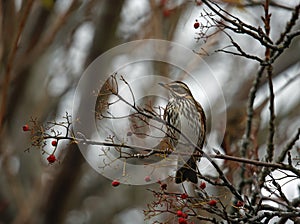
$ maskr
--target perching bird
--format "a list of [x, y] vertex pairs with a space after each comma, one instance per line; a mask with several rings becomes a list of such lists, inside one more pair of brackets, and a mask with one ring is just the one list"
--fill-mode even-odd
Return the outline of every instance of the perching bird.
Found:
[[170, 97], [164, 112], [164, 119], [167, 124], [167, 129], [166, 133], [169, 143], [178, 154], [178, 162], [175, 180], [178, 184], [188, 180], [194, 183], [198, 183], [197, 174], [197, 164], [196, 166], [197, 159], [191, 154], [198, 154], [200, 157], [201, 153], [195, 147], [196, 144], [199, 149], [202, 149], [205, 141], [206, 129], [206, 118], [202, 107], [194, 98], [190, 90], [186, 84], [180, 81], [175, 81], [167, 84], [158, 83], [170, 91]]

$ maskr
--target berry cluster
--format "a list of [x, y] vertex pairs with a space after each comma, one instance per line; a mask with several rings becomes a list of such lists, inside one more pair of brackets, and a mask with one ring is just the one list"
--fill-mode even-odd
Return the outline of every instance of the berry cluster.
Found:
[[[62, 140], [72, 140], [74, 135], [70, 127], [71, 125], [71, 117], [67, 112], [63, 119], [63, 121], [59, 122], [56, 121], [52, 122], [47, 122], [46, 124], [42, 124], [36, 119], [31, 119], [29, 124], [25, 124], [22, 128], [23, 132], [29, 132], [31, 141], [31, 147], [27, 149], [24, 151], [29, 151], [32, 146], [39, 149], [44, 154], [48, 155], [46, 158], [49, 164], [52, 164], [58, 161], [58, 160], [55, 154], [58, 148], [59, 142]], [[48, 147], [47, 150], [45, 148], [49, 140], [51, 145], [50, 153]]]
[[[57, 161], [56, 156], [55, 157], [54, 152], [47, 157], [47, 162], [48, 160], [49, 164], [52, 164]], [[32, 129], [31, 129], [28, 124], [25, 124], [22, 128], [24, 132], [34, 131], [33, 127]], [[52, 140], [51, 145], [55, 147], [57, 147], [58, 141], [56, 140]]]
[[[209, 211], [215, 211], [221, 208], [218, 207], [219, 201], [218, 199], [208, 195], [209, 194], [205, 191], [207, 186], [206, 182], [202, 181], [196, 188], [202, 193], [203, 197], [193, 195], [193, 197], [186, 192], [179, 193], [175, 192], [168, 192], [168, 184], [162, 181], [158, 181], [159, 187], [159, 191], [150, 190], [153, 194], [156, 199], [155, 201], [148, 205], [148, 210], [144, 211], [146, 218], [152, 218], [156, 215], [160, 213], [170, 213], [174, 214], [178, 224], [193, 224], [198, 219], [197, 214], [197, 209], [201, 209]], [[161, 209], [166, 207], [166, 210]]]

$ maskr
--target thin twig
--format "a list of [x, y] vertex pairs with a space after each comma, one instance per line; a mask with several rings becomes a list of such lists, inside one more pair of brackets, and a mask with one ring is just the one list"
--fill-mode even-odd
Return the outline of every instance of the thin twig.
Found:
[[257, 61], [261, 64], [265, 63], [264, 62], [262, 59], [254, 55], [251, 55], [245, 52], [238, 43], [233, 40], [233, 39], [227, 32], [223, 31], [227, 36], [230, 40], [233, 46], [239, 53], [231, 51], [228, 51], [224, 49], [226, 48], [220, 49], [215, 51], [218, 52], [222, 52], [231, 54], [237, 56], [239, 56], [250, 59]]
[[260, 83], [261, 79], [265, 69], [265, 67], [261, 67], [257, 73], [249, 93], [247, 107], [247, 120], [244, 137], [243, 140], [241, 155], [244, 156], [245, 156], [250, 142], [250, 138], [252, 127], [252, 121], [254, 113], [254, 103], [256, 96]]
[[[266, 160], [270, 162], [273, 161], [274, 153], [274, 145], [275, 125], [275, 110], [274, 105], [275, 97], [274, 93], [272, 75], [273, 77], [273, 67], [270, 63], [267, 67], [267, 75], [269, 90], [269, 95], [270, 93], [269, 100], [270, 104], [269, 105], [270, 118], [269, 119], [269, 129], [268, 144]], [[265, 5], [264, 3], [265, 16], [263, 19], [265, 26], [265, 31], [266, 35], [270, 36], [270, 24], [271, 14], [269, 14], [269, 7], [270, 1], [266, 0]], [[269, 62], [271, 55], [271, 49], [268, 47], [266, 47], [265, 56], [265, 61]]]
[[293, 138], [288, 143], [285, 148], [284, 148], [279, 156], [276, 161], [279, 163], [284, 161], [285, 158], [287, 154], [292, 148], [299, 139], [300, 133], [300, 128], [298, 128], [297, 132]]
[[293, 10], [292, 16], [290, 20], [287, 21], [289, 22], [287, 22], [285, 30], [281, 33], [279, 38], [275, 43], [278, 45], [282, 43], [286, 37], [291, 31], [294, 26], [295, 26], [296, 22], [299, 18], [300, 4], [298, 4]]
[[[278, 46], [274, 45], [268, 35], [261, 30], [263, 29], [257, 28], [255, 27], [243, 22], [238, 18], [236, 17], [224, 10], [219, 6], [215, 3], [208, 0], [203, 0], [202, 2], [207, 6], [217, 15], [225, 21], [234, 26], [235, 27], [226, 26], [224, 27], [232, 30], [236, 33], [246, 34], [257, 40], [264, 46], [274, 50], [278, 50]], [[227, 15], [232, 18], [226, 18], [228, 17], [222, 14], [223, 13]]]

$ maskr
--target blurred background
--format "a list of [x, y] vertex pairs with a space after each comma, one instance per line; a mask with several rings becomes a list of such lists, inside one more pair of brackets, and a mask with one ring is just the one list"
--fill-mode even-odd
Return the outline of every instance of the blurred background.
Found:
[[[67, 112], [71, 113], [74, 93], [78, 82], [83, 72], [92, 61], [111, 48], [130, 41], [151, 38], [173, 41], [190, 49], [201, 56], [209, 66], [222, 87], [227, 107], [219, 109], [219, 113], [227, 112], [227, 123], [219, 125], [227, 128], [223, 144], [224, 152], [235, 156], [245, 128], [247, 99], [254, 79], [260, 66], [257, 62], [216, 51], [231, 44], [229, 39], [223, 33], [217, 33], [209, 38], [200, 38], [199, 30], [193, 28], [196, 21], [206, 24], [201, 15], [205, 9], [201, 1], [183, 0], [60, 0], [1, 0], [0, 5], [0, 89], [1, 93], [0, 130], [0, 223], [66, 223], [70, 224], [91, 223], [145, 223], [143, 212], [153, 195], [145, 190], [150, 186], [133, 186], [121, 185], [117, 188], [111, 187], [111, 181], [94, 171], [84, 159], [75, 144], [60, 145], [60, 150], [57, 155], [59, 162], [49, 165], [45, 155], [36, 149], [26, 150], [30, 145], [30, 136], [22, 131], [22, 126], [32, 118], [37, 117], [41, 123], [53, 120], [60, 120]], [[295, 134], [300, 125], [299, 119], [300, 103], [300, 62], [300, 37], [294, 39], [290, 47], [274, 64], [274, 79], [276, 120], [275, 146], [278, 153]], [[259, 153], [266, 147], [268, 128], [268, 88], [266, 84], [266, 77], [262, 77], [255, 103], [254, 126], [252, 135]], [[264, 26], [260, 18], [264, 13], [259, 1], [225, 0], [219, 2], [225, 9], [254, 26]], [[271, 37], [277, 40], [291, 16], [297, 1], [271, 1]], [[251, 38], [232, 34], [245, 51], [258, 56], [264, 56], [264, 48], [256, 41]], [[299, 182], [294, 182], [288, 193], [291, 198], [296, 197]], [[205, 81], [205, 70], [198, 76]], [[227, 164], [229, 172], [236, 168]], [[215, 101], [210, 104], [218, 104], [218, 95]], [[299, 144], [294, 153], [299, 153]], [[299, 29], [299, 22], [294, 28]], [[169, 72], [162, 72], [166, 77]], [[176, 79], [185, 80], [183, 76]]]

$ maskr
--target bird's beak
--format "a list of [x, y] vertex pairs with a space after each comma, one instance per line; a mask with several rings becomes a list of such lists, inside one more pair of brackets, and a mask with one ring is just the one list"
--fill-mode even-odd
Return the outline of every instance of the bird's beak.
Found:
[[166, 84], [162, 83], [158, 83], [159, 85], [163, 87], [168, 89], [168, 86]]

